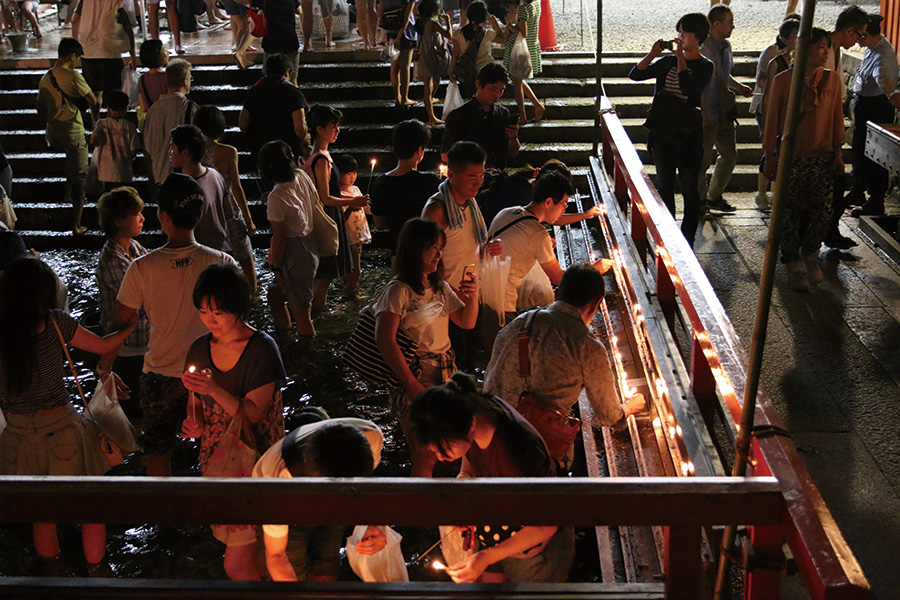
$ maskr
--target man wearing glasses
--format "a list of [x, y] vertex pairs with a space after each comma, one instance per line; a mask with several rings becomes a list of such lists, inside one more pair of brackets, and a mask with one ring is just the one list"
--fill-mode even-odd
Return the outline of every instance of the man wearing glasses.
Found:
[[[845, 83], [841, 58], [843, 49], [848, 49], [855, 45], [865, 33], [869, 20], [868, 14], [856, 5], [850, 5], [839, 14], [833, 32], [831, 33], [832, 53], [823, 68], [834, 71], [841, 75], [840, 79], [842, 86], [842, 98], [844, 95], [844, 87]], [[836, 175], [833, 184], [832, 220], [824, 244], [831, 248], [848, 249], [858, 245], [855, 241], [841, 234], [839, 230], [840, 218], [847, 206], [847, 202], [844, 197], [844, 175]]]

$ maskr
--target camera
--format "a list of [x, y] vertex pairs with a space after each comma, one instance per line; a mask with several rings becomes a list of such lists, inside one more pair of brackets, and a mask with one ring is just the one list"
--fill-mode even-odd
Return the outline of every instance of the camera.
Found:
[[674, 46], [674, 45], [673, 41], [669, 40], [660, 40], [659, 43], [659, 47], [663, 50], [669, 50], [669, 51], [673, 50]]

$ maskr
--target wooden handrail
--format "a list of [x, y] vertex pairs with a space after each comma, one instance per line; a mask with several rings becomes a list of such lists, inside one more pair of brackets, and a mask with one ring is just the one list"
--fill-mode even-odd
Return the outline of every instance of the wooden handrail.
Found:
[[0, 476], [0, 523], [73, 522], [188, 524], [221, 523], [300, 523], [309, 525], [369, 523], [391, 523], [420, 526], [501, 522], [541, 525], [643, 525], [688, 526], [739, 524], [778, 524], [782, 518], [783, 500], [775, 478], [633, 478], [599, 479], [584, 478], [436, 480], [402, 478], [320, 479], [224, 479], [188, 477], [60, 477]]
[[[708, 375], [716, 372], [726, 384], [718, 389], [735, 423], [739, 421], [745, 382], [746, 353], [721, 304], [696, 257], [651, 182], [623, 126], [612, 110], [601, 115], [603, 148], [602, 166], [613, 183], [619, 210], [629, 208], [632, 236], [637, 229], [657, 250], [657, 270], [657, 288], [674, 289], [693, 330], [693, 341], [690, 360], [693, 377], [706, 376], [705, 386], [712, 382], [714, 394], [715, 379]], [[756, 463], [752, 474], [777, 476], [786, 494], [786, 537], [807, 588], [814, 600], [837, 598], [871, 598], [870, 588], [861, 568], [843, 537], [791, 440], [781, 435], [756, 438], [751, 449]], [[783, 423], [766, 394], [760, 389], [754, 425], [783, 428]], [[601, 163], [592, 157], [593, 171], [599, 172]], [[603, 108], [612, 109], [608, 99], [604, 99]]]

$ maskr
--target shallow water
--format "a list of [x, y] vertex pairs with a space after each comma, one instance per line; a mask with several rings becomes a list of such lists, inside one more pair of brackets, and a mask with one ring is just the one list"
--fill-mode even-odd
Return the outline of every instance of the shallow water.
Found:
[[[299, 353], [293, 343], [278, 340], [289, 379], [284, 394], [286, 429], [295, 428], [295, 415], [305, 406], [321, 406], [333, 417], [354, 416], [371, 420], [381, 427], [386, 438], [381, 461], [375, 476], [408, 476], [410, 467], [407, 449], [397, 422], [389, 416], [388, 394], [385, 390], [373, 389], [341, 364], [339, 352], [356, 323], [356, 316], [368, 300], [345, 301], [337, 285], [333, 285], [329, 295], [329, 310], [315, 322], [318, 333], [313, 352]], [[137, 526], [112, 525], [108, 527], [107, 557], [111, 571], [119, 578], [226, 578], [222, 564], [223, 545], [213, 538], [207, 526], [174, 527], [145, 524]], [[48, 251], [41, 257], [56, 270], [69, 290], [69, 311], [87, 325], [99, 322], [99, 308], [94, 273], [98, 251]], [[0, 577], [47, 574], [35, 556], [30, 526], [4, 526], [0, 534]], [[373, 297], [389, 278], [389, 255], [387, 251], [365, 248], [360, 290], [368, 298]], [[79, 528], [72, 525], [60, 525], [59, 530], [63, 576], [85, 575]], [[275, 327], [265, 305], [266, 289], [273, 277], [265, 267], [265, 250], [255, 250], [261, 298], [251, 311], [250, 324], [271, 333]], [[179, 440], [173, 456], [173, 472], [180, 476], [199, 476], [198, 443], [192, 440]], [[438, 531], [418, 528], [396, 527], [404, 536], [402, 547], [406, 560], [411, 560], [438, 540]], [[410, 564], [410, 577], [415, 580], [447, 580], [446, 575], [430, 568], [430, 560], [441, 556], [437, 548], [422, 565]], [[86, 391], [95, 385], [92, 357], [75, 353], [79, 376]], [[136, 453], [109, 475], [142, 475], [145, 471], [143, 457]], [[596, 581], [591, 559], [585, 563], [579, 560], [577, 581]], [[578, 543], [588, 549], [579, 554], [596, 556], [596, 550], [588, 552], [593, 543], [593, 532], [585, 531]], [[356, 579], [345, 560], [342, 569], [342, 579]], [[68, 382], [73, 399], [78, 397], [71, 375]], [[452, 466], [442, 465], [445, 475], [452, 476]]]

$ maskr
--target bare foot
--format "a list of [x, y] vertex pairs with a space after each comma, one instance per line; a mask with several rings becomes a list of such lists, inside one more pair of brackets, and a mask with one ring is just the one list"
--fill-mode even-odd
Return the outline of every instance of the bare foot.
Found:
[[84, 234], [87, 232], [87, 228], [79, 224], [75, 224], [77, 225], [73, 225], [73, 231], [72, 229], [73, 235], [79, 236]]
[[444, 124], [444, 120], [437, 119], [436, 117], [431, 119], [426, 123], [430, 126], [436, 126], [434, 125]]
[[176, 44], [175, 49], [176, 54], [183, 55], [187, 53], [181, 44]]
[[404, 106], [414, 106], [418, 104], [418, 102], [414, 100], [408, 99], [405, 100], [400, 103]]
[[233, 57], [237, 64], [239, 69], [243, 70], [248, 68], [249, 64], [244, 63], [242, 54], [236, 52], [233, 53]]

